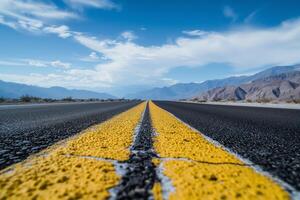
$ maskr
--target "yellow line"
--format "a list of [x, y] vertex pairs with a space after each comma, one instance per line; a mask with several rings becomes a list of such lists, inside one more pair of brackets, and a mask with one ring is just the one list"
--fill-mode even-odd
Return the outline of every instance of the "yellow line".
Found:
[[129, 148], [132, 143], [133, 136], [134, 130], [138, 123], [145, 108], [146, 104], [142, 102], [142, 104], [134, 108], [115, 117], [110, 120], [103, 123], [99, 126], [87, 133], [81, 136], [77, 139], [69, 142], [66, 148], [62, 148], [59, 152], [61, 154], [65, 154], [85, 156], [92, 156], [123, 161], [128, 160], [130, 152], [128, 148]]
[[120, 161], [128, 159], [129, 155], [129, 147], [132, 142], [134, 130], [138, 123], [145, 106], [145, 102], [95, 127], [67, 142], [67, 144], [50, 150], [45, 151], [47, 155], [41, 156], [35, 156], [21, 163], [0, 171], [0, 199], [96, 199], [106, 199], [110, 196], [108, 190], [118, 184], [120, 178], [116, 173], [113, 163], [103, 160], [90, 159], [82, 156], [88, 156], [115, 159]]
[[155, 182], [152, 189], [153, 198], [156, 200], [163, 200], [162, 191], [161, 184], [157, 182]]
[[156, 151], [162, 159], [164, 171], [162, 172], [171, 180], [176, 192], [171, 193], [169, 199], [289, 199], [289, 194], [280, 186], [267, 177], [260, 174], [251, 168], [245, 165], [237, 158], [220, 147], [218, 147], [209, 142], [197, 132], [188, 127], [170, 114], [157, 106], [150, 101], [150, 112], [153, 126], [157, 134], [154, 140], [154, 146]]

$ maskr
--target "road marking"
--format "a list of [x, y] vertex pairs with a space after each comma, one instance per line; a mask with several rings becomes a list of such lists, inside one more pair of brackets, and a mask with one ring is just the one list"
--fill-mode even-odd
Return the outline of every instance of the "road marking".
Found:
[[161, 183], [157, 182], [155, 182], [153, 187], [152, 189], [152, 193], [155, 200], [163, 200], [162, 189]]
[[260, 199], [290, 199], [289, 194], [278, 184], [269, 178], [257, 172], [246, 164], [230, 153], [208, 141], [197, 132], [193, 130], [181, 122], [166, 111], [158, 107], [154, 103], [150, 102], [150, 112], [153, 126], [157, 134], [154, 140], [154, 145], [155, 151], [159, 154], [164, 175], [170, 179], [176, 191], [169, 193], [169, 199]]
[[138, 123], [145, 108], [145, 103], [142, 104], [107, 121], [101, 124], [93, 130], [79, 137], [78, 139], [70, 141], [65, 148], [62, 148], [60, 154], [66, 154], [84, 156], [91, 156], [122, 161], [128, 160], [130, 152], [129, 149], [132, 143], [134, 131]]
[[51, 149], [30, 158], [21, 163], [12, 166], [5, 169], [0, 172], [0, 199], [82, 199], [107, 199], [109, 196], [109, 189], [117, 185], [120, 180], [113, 161], [123, 161], [129, 159], [129, 148], [132, 143], [134, 130], [138, 123], [145, 107], [145, 103], [143, 103], [125, 112], [120, 114], [105, 122], [95, 126], [84, 133], [66, 142], [66, 145]]

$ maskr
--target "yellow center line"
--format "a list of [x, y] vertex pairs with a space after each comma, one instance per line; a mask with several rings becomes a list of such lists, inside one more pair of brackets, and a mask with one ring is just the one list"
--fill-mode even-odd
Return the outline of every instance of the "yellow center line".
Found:
[[[110, 159], [118, 161], [123, 161], [128, 159], [130, 154], [129, 149], [133, 139], [134, 130], [138, 123], [145, 108], [145, 103], [143, 103], [125, 112], [120, 114], [105, 122], [97, 125], [76, 137], [66, 142], [66, 144], [46, 150], [44, 156], [42, 152], [38, 156], [34, 156], [20, 163], [5, 169], [0, 172], [0, 200], [9, 199], [107, 199], [109, 196], [109, 189], [117, 185], [120, 179], [116, 172], [113, 163], [104, 159]], [[89, 159], [89, 157], [97, 158], [101, 158], [100, 160], [94, 159]]]
[[80, 156], [91, 156], [103, 158], [112, 159], [120, 161], [124, 161], [128, 159], [130, 153], [129, 148], [132, 143], [133, 136], [134, 130], [138, 123], [145, 108], [146, 104], [144, 103], [128, 111], [123, 113], [101, 124], [94, 129], [75, 140], [70, 141], [65, 148], [60, 149], [57, 153], [64, 154]]
[[153, 127], [156, 131], [156, 135], [154, 139], [154, 148], [161, 158], [158, 162], [156, 158], [156, 165], [159, 161], [163, 169], [163, 174], [168, 177], [171, 181], [176, 191], [169, 193], [169, 199], [261, 199], [290, 199], [289, 194], [279, 185], [268, 177], [262, 175], [222, 148], [215, 145], [208, 141], [196, 131], [187, 126], [170, 114], [157, 106], [152, 102], [150, 102], [150, 111]]

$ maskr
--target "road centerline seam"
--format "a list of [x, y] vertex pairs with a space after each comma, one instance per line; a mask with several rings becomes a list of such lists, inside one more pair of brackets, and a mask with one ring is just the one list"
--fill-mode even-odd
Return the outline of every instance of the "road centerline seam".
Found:
[[150, 119], [148, 102], [142, 116], [141, 122], [138, 126], [136, 132], [134, 136], [133, 142], [130, 148], [130, 156], [128, 160], [124, 162], [126, 165], [125, 173], [122, 177], [118, 185], [114, 188], [112, 190], [114, 194], [110, 199], [153, 199], [152, 189], [155, 183], [159, 181], [156, 172], [156, 167], [152, 160], [156, 156], [152, 145], [153, 141], [152, 140], [153, 133]]

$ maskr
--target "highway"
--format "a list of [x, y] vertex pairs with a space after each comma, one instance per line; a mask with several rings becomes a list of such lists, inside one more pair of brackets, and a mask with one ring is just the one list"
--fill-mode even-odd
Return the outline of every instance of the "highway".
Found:
[[[0, 170], [0, 199], [47, 199], [50, 195], [51, 199], [153, 199], [157, 200], [168, 199], [172, 200], [223, 199], [263, 199], [298, 200], [300, 196], [298, 187], [299, 169], [297, 153], [297, 135], [299, 128], [299, 110], [272, 109], [190, 104], [186, 103], [156, 101], [150, 102], [110, 103], [28, 106], [21, 108], [31, 112], [36, 109], [42, 117], [48, 116], [49, 126], [60, 119], [68, 123], [68, 129], [61, 128], [57, 138], [52, 136], [56, 129], [44, 132], [38, 126], [32, 125], [28, 127], [35, 130], [33, 143], [41, 140], [50, 147], [35, 154], [29, 151], [28, 154], [33, 154], [29, 158]], [[25, 113], [19, 120], [25, 124], [27, 117], [30, 125], [34, 121], [39, 121], [38, 117], [31, 116]], [[59, 141], [69, 135], [63, 134], [69, 131], [76, 136], [54, 144], [55, 138]], [[12, 118], [15, 109], [11, 107], [2, 114]], [[26, 139], [19, 134], [17, 144]], [[221, 142], [221, 146], [202, 134]], [[11, 149], [17, 148], [21, 145], [11, 145]], [[86, 120], [86, 130], [81, 124]], [[192, 126], [200, 130], [203, 134], [190, 127]], [[16, 133], [12, 131], [8, 137], [12, 136]], [[253, 163], [242, 158], [249, 158]], [[44, 106], [47, 112], [42, 112]], [[94, 124], [91, 128], [88, 122]], [[64, 113], [59, 111], [65, 109]]]
[[264, 170], [278, 177], [293, 186], [300, 191], [300, 110], [253, 107], [249, 107], [214, 105], [187, 103], [163, 101], [154, 101], [157, 105], [171, 113], [183, 121], [207, 136], [217, 141], [234, 152], [258, 165]]
[[4, 105], [0, 106], [0, 169], [23, 160], [30, 155], [44, 149], [54, 143], [78, 133], [83, 130], [92, 125], [106, 120], [117, 114], [122, 112], [136, 105], [139, 102], [107, 102], [103, 103], [97, 102], [91, 103], [63, 103], [43, 104], [21, 105]]

